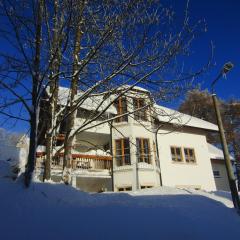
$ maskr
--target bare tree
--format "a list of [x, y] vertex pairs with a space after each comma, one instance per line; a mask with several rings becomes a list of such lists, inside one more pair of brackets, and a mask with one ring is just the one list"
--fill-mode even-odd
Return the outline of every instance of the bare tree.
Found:
[[[69, 166], [72, 159], [72, 148], [75, 135], [88, 129], [124, 116], [133, 114], [151, 106], [154, 102], [150, 101], [146, 105], [135, 108], [117, 116], [110, 115], [105, 116], [109, 109], [118, 99], [127, 95], [137, 86], [143, 86], [151, 91], [151, 97], [157, 101], [172, 99], [178, 95], [188, 87], [194, 79], [207, 70], [210, 63], [193, 71], [185, 69], [179, 59], [185, 56], [189, 56], [191, 43], [200, 33], [205, 31], [205, 22], [199, 21], [190, 25], [187, 2], [185, 16], [182, 20], [182, 24], [176, 24], [173, 11], [169, 8], [162, 5], [159, 0], [116, 1], [110, 0], [98, 1], [74, 0], [54, 1], [35, 0], [30, 3], [26, 1], [21, 1], [21, 6], [16, 10], [16, 0], [5, 0], [0, 3], [3, 19], [9, 23], [1, 31], [1, 35], [14, 49], [13, 53], [1, 52], [1, 58], [5, 61], [0, 70], [1, 76], [0, 85], [4, 91], [12, 93], [10, 99], [6, 94], [2, 99], [1, 113], [8, 118], [30, 121], [30, 153], [25, 177], [27, 186], [29, 185], [35, 162], [39, 127], [38, 126], [40, 100], [45, 99], [48, 105], [46, 109], [48, 125], [44, 131], [47, 141], [47, 159], [45, 165], [45, 178], [49, 180], [54, 134], [64, 120], [67, 124], [64, 145], [64, 179], [68, 184], [70, 172]], [[87, 119], [75, 128], [77, 112], [84, 108], [89, 99], [95, 101], [93, 110]], [[61, 84], [70, 88], [65, 100], [65, 104], [57, 103], [59, 96], [58, 87]], [[9, 106], [24, 105], [24, 113], [10, 112]], [[31, 85], [31, 91], [25, 84]], [[11, 31], [7, 29], [11, 25]]]
[[[35, 1], [31, 8], [27, 1], [23, 1], [17, 4], [13, 1], [1, 1], [1, 16], [3, 16], [2, 20], [5, 24], [2, 25], [1, 36], [6, 42], [9, 51], [5, 51], [0, 55], [2, 59], [3, 63], [1, 70], [1, 76], [0, 85], [6, 92], [5, 96], [12, 95], [5, 102], [1, 109], [3, 109], [2, 114], [11, 118], [29, 121], [30, 126], [30, 143], [28, 160], [25, 175], [25, 185], [29, 186], [35, 165], [37, 142], [37, 135], [39, 112], [39, 101], [41, 90], [40, 92], [42, 81], [41, 67], [42, 37], [42, 19], [44, 8], [44, 0]], [[5, 111], [5, 106], [12, 103], [14, 104], [19, 103], [23, 105], [28, 115], [28, 119], [23, 118]], [[31, 18], [25, 11], [32, 12]]]
[[[192, 72], [182, 69], [177, 60], [178, 57], [189, 54], [189, 48], [192, 41], [205, 25], [200, 21], [193, 25], [189, 25], [188, 6], [187, 7], [185, 17], [181, 26], [172, 30], [171, 26], [175, 23], [172, 21], [173, 15], [170, 9], [164, 7], [157, 1], [130, 1], [118, 2], [110, 1], [80, 1], [76, 7], [77, 11], [76, 18], [78, 24], [74, 24], [74, 44], [72, 62], [72, 70], [69, 104], [68, 108], [63, 119], [67, 119], [67, 129], [64, 146], [64, 167], [70, 171], [69, 167], [72, 159], [71, 149], [72, 149], [74, 136], [79, 133], [92, 127], [92, 123], [97, 120], [106, 113], [107, 109], [112, 106], [117, 99], [127, 94], [137, 85], [141, 85], [151, 89], [152, 95], [156, 101], [172, 97], [177, 95], [188, 86], [191, 81], [202, 73], [209, 67], [209, 63], [198, 71]], [[91, 97], [98, 97], [98, 104], [91, 116], [80, 126], [74, 130], [74, 123], [76, 119], [76, 110], [79, 108]], [[103, 122], [114, 120], [114, 118], [109, 118]], [[134, 113], [129, 112], [124, 115]]]
[[[67, 46], [67, 41], [64, 41], [64, 38], [67, 38], [67, 34], [65, 31], [66, 28], [69, 28], [68, 23], [70, 25], [71, 13], [66, 13], [66, 4], [57, 0], [55, 0], [53, 4], [54, 9], [52, 19], [53, 17], [53, 22], [51, 27], [48, 19], [52, 17], [48, 14], [52, 11], [46, 10], [45, 14], [46, 14], [45, 18], [49, 39], [49, 47], [51, 63], [49, 67], [49, 81], [48, 91], [49, 89], [46, 111], [47, 109], [47, 125], [45, 130], [46, 132], [46, 158], [44, 166], [44, 170], [43, 179], [49, 180], [51, 175], [51, 164], [53, 156], [53, 143], [55, 135], [55, 131], [51, 131], [56, 124], [56, 116], [58, 100], [58, 92], [62, 61], [62, 56], [66, 49], [63, 45]], [[51, 7], [51, 5], [45, 7]]]
[[[0, 107], [0, 112], [5, 118], [2, 124], [11, 120], [19, 120], [27, 122], [29, 125], [30, 139], [28, 160], [25, 175], [25, 185], [29, 186], [35, 166], [37, 145], [38, 143], [40, 103], [46, 88], [50, 85], [50, 94], [48, 104], [48, 112], [53, 113], [55, 108], [54, 100], [57, 95], [57, 84], [60, 71], [61, 53], [65, 51], [67, 39], [63, 39], [63, 35], [67, 36], [66, 27], [69, 20], [63, 20], [69, 17], [64, 15], [65, 13], [60, 14], [58, 8], [58, 1], [49, 2], [44, 0], [27, 1], [4, 0], [0, 1], [1, 22], [3, 23], [0, 28], [0, 38], [4, 47], [0, 52], [1, 65], [0, 72], [0, 86], [1, 90]], [[53, 124], [51, 119], [55, 119], [51, 115], [47, 117], [51, 120], [48, 128]]]

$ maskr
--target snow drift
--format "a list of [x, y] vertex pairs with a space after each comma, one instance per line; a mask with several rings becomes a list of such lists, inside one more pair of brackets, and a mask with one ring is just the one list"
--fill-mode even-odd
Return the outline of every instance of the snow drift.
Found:
[[[7, 239], [30, 240], [55, 239], [59, 240], [66, 239], [105, 239], [103, 240], [112, 239], [138, 239], [136, 240], [154, 239], [238, 239], [240, 235], [240, 217], [232, 207], [229, 193], [209, 193], [185, 189], [185, 190], [163, 187], [161, 188], [149, 189], [129, 193], [112, 193], [90, 194], [79, 191], [71, 187], [60, 184], [55, 184], [35, 182], [31, 185], [30, 189], [25, 189], [21, 182], [14, 182], [8, 179], [0, 177], [0, 239], [9, 240]], [[2, 162], [0, 165], [0, 169], [4, 167]]]

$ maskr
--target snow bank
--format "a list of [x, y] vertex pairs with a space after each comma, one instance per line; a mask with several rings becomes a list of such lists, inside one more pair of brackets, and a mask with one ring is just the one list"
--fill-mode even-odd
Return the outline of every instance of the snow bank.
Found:
[[141, 240], [150, 239], [238, 239], [240, 235], [240, 218], [231, 206], [227, 207], [225, 203], [229, 200], [221, 195], [185, 189], [178, 189], [163, 187], [128, 193], [116, 193], [90, 194], [79, 191], [71, 187], [60, 184], [38, 183], [33, 183], [29, 190], [24, 189], [21, 183], [17, 183], [11, 182], [6, 179], [0, 178], [0, 211], [1, 215], [0, 226], [0, 239], [19, 239], [30, 240], [55, 239], [59, 240], [66, 239], [105, 239], [103, 240], [133, 239]]

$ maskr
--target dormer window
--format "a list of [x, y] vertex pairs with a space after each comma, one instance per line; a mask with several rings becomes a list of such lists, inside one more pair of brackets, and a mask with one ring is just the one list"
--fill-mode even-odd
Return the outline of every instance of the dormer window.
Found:
[[[147, 104], [145, 104], [145, 99], [139, 98], [134, 98], [133, 101], [134, 110], [136, 110], [138, 111], [135, 112], [134, 115], [134, 119], [137, 120], [147, 121], [147, 109], [146, 107], [144, 108], [143, 107]], [[140, 110], [138, 110], [136, 109], [140, 109]], [[143, 108], [143, 109], [142, 109], [140, 108]]]
[[127, 99], [125, 97], [121, 97], [116, 101], [115, 105], [117, 109], [117, 115], [120, 115], [120, 117], [116, 119], [116, 122], [128, 122], [128, 117], [127, 115], [121, 116], [122, 115], [128, 112], [127, 105]]

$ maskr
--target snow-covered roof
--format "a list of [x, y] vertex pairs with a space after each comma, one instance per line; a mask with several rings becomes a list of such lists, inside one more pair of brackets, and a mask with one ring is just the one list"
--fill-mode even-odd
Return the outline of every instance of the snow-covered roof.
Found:
[[[218, 131], [218, 126], [214, 124], [198, 118], [185, 114], [184, 114], [172, 109], [155, 104], [154, 107], [155, 117], [161, 122], [167, 122], [167, 123], [180, 125], [209, 130], [214, 131]], [[104, 110], [111, 101], [114, 96], [104, 99], [104, 94], [100, 95], [93, 95], [88, 97], [79, 107], [89, 110], [95, 111], [99, 107], [99, 103], [103, 102], [101, 106], [98, 111]], [[59, 87], [59, 92], [58, 97], [61, 105], [67, 105], [69, 97], [69, 88], [65, 87]], [[108, 113], [117, 114], [117, 110], [113, 104], [105, 111]], [[149, 91], [141, 87], [135, 86], [133, 89], [148, 93]], [[125, 88], [129, 88], [129, 85], [124, 85], [118, 88], [124, 90]], [[80, 91], [78, 93], [80, 97], [85, 92]]]
[[[217, 159], [224, 160], [224, 158], [223, 151], [215, 146], [209, 143], [208, 144], [208, 149], [210, 154], [210, 158], [213, 159]], [[230, 159], [233, 160], [235, 159], [230, 155]]]
[[[132, 89], [134, 92], [134, 90], [143, 92], [148, 93], [150, 92], [146, 89], [142, 87], [138, 86], [134, 86]], [[121, 86], [117, 89], [122, 90], [126, 90], [132, 86], [130, 85], [128, 85], [126, 84]]]
[[[98, 107], [101, 102], [103, 102], [98, 110], [98, 111], [102, 111], [103, 110], [107, 107], [111, 100], [111, 98], [109, 98], [103, 99], [104, 95], [100, 95], [96, 96], [89, 96], [79, 107], [89, 110], [95, 111]], [[58, 98], [60, 104], [63, 105], [67, 105], [70, 96], [69, 92], [70, 94], [69, 88], [65, 87], [59, 87]], [[108, 113], [116, 114], [117, 112], [116, 108], [112, 105], [105, 111]], [[78, 91], [78, 95], [79, 97], [85, 93], [82, 91]]]
[[[96, 110], [101, 102], [102, 102], [101, 106], [98, 111], [104, 110], [110, 102], [114, 96], [104, 99], [104, 94], [100, 95], [89, 96], [80, 106], [80, 107], [88, 110], [92, 110], [92, 111]], [[68, 87], [61, 87], [63, 86], [59, 87], [58, 96], [59, 103], [64, 106], [68, 104], [68, 101], [70, 96], [70, 92]], [[107, 110], [106, 112], [108, 113], [117, 114], [117, 111], [114, 105], [112, 104]], [[149, 91], [143, 88], [138, 86], [134, 86], [133, 90], [136, 90], [148, 93]], [[131, 86], [129, 85], [124, 85], [119, 87], [119, 90], [124, 90], [129, 88]], [[79, 98], [84, 92], [82, 91], [78, 91]]]
[[173, 124], [181, 125], [186, 126], [203, 129], [214, 131], [218, 131], [218, 126], [214, 124], [198, 118], [185, 114], [179, 112], [175, 110], [168, 108], [155, 104], [154, 107], [155, 115], [160, 122], [165, 122]]

